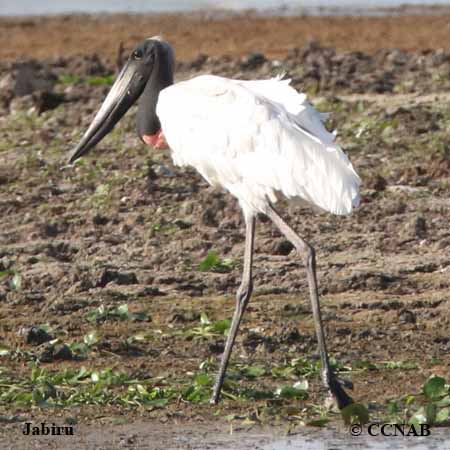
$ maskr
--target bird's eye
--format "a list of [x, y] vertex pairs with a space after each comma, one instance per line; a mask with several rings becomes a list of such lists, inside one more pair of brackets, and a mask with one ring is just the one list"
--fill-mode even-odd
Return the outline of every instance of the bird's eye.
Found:
[[142, 57], [142, 51], [140, 50], [135, 50], [132, 55], [135, 60], [140, 60]]

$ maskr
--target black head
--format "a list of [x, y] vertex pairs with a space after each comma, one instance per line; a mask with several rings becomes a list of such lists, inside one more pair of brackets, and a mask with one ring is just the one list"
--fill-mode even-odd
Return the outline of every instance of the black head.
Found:
[[141, 140], [144, 135], [153, 135], [161, 129], [161, 125], [156, 113], [156, 106], [158, 99], [159, 92], [166, 87], [173, 84], [174, 60], [174, 54], [172, 49], [169, 44], [157, 37], [146, 40], [135, 49], [132, 55], [134, 57], [150, 58], [144, 63], [153, 67], [147, 84], [139, 100], [139, 107], [137, 117], [137, 131]]
[[69, 162], [73, 162], [92, 148], [107, 135], [135, 102], [140, 98], [138, 113], [138, 132], [141, 137], [145, 134], [153, 134], [160, 129], [160, 124], [156, 114], [156, 106], [160, 90], [173, 83], [173, 76], [174, 56], [173, 51], [169, 44], [158, 37], [154, 37], [141, 42], [132, 52], [91, 124], [79, 143], [71, 154]]

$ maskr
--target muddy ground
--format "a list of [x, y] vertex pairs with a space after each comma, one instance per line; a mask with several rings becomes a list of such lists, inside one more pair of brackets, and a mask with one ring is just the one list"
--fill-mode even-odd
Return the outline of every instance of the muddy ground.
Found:
[[[138, 380], [152, 380], [152, 386], [177, 392], [158, 405], [121, 404], [117, 401], [84, 401], [62, 408], [38, 408], [39, 399], [5, 400], [0, 405], [4, 448], [40, 448], [19, 433], [24, 420], [74, 423], [85, 434], [97, 426], [106, 427], [105, 448], [166, 448], [163, 431], [150, 443], [137, 438], [136, 424], [119, 432], [115, 425], [131, 422], [197, 431], [198, 427], [226, 432], [232, 427], [277, 426], [276, 433], [300, 429], [303, 423], [328, 414], [323, 407], [325, 397], [316, 372], [309, 377], [308, 398], [278, 401], [247, 394], [252, 390], [273, 391], [282, 383], [273, 369], [285, 368], [299, 356], [313, 364], [318, 357], [304, 269], [300, 258], [264, 218], [258, 221], [254, 275], [255, 289], [233, 353], [234, 384], [227, 387], [229, 394], [219, 406], [209, 406], [203, 397], [197, 403], [186, 400], [185, 390], [197, 372], [215, 373], [225, 336], [201, 321], [202, 312], [213, 323], [231, 317], [242, 266], [244, 224], [235, 199], [210, 187], [192, 170], [173, 167], [168, 151], [149, 151], [135, 136], [133, 110], [98, 148], [73, 167], [66, 167], [66, 156], [91, 121], [116, 70], [115, 52], [121, 38], [127, 48], [149, 30], [124, 37], [113, 34], [118, 23], [125, 34], [128, 20], [139, 21], [137, 17], [113, 16], [101, 19], [110, 44], [104, 55], [100, 43], [89, 40], [98, 18], [86, 17], [78, 31], [85, 46], [65, 52], [55, 43], [69, 39], [63, 32], [75, 18], [7, 20], [10, 46], [0, 65], [0, 319], [2, 392], [30, 377], [32, 363], [54, 375], [68, 369], [112, 369]], [[354, 384], [353, 398], [369, 406], [374, 417], [385, 417], [389, 401], [420, 392], [424, 382], [432, 373], [449, 378], [449, 317], [450, 231], [449, 227], [450, 159], [450, 51], [440, 47], [448, 44], [449, 28], [435, 25], [450, 22], [450, 16], [424, 16], [412, 23], [410, 18], [371, 19], [374, 33], [367, 48], [355, 51], [355, 41], [328, 30], [338, 26], [350, 35], [358, 25], [353, 19], [263, 19], [283, 35], [295, 30], [299, 20], [322, 33], [330, 33], [327, 39], [268, 49], [258, 40], [238, 40], [237, 51], [201, 48], [204, 37], [192, 23], [178, 63], [178, 80], [210, 72], [238, 78], [265, 78], [285, 71], [295, 87], [308, 93], [317, 109], [333, 112], [327, 126], [338, 129], [338, 139], [363, 180], [362, 205], [350, 218], [319, 213], [306, 206], [279, 204], [285, 218], [316, 247], [320, 288], [330, 352]], [[376, 33], [396, 19], [396, 29], [423, 30], [423, 41], [397, 49]], [[200, 271], [200, 264], [212, 250], [222, 259], [215, 270]], [[260, 20], [245, 18], [247, 29], [259, 34]], [[31, 47], [22, 43], [25, 30], [28, 38], [41, 44]], [[339, 427], [339, 417], [329, 413], [330, 427]], [[202, 31], [219, 29], [215, 21], [203, 25]], [[61, 444], [46, 440], [48, 448], [61, 448]], [[257, 374], [249, 375], [248, 367], [262, 368]], [[447, 36], [435, 41], [434, 30]], [[45, 325], [47, 335], [32, 328]], [[181, 30], [189, 22], [177, 21]]]

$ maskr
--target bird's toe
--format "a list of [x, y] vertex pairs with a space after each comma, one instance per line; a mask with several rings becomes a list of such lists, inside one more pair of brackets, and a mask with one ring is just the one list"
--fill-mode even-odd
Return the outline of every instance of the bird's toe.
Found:
[[[330, 383], [329, 387], [329, 391], [332, 396], [333, 397], [337, 407], [341, 410], [347, 406], [354, 403], [353, 399], [349, 396], [345, 390], [344, 391], [343, 385], [347, 387], [352, 388], [353, 384], [347, 380], [343, 382], [343, 381], [337, 379], [334, 376]], [[350, 384], [351, 387], [346, 385], [345, 383]]]
[[337, 377], [336, 376], [336, 381], [340, 384], [345, 388], [352, 390], [353, 390], [354, 386], [353, 382], [350, 380], [345, 378]]

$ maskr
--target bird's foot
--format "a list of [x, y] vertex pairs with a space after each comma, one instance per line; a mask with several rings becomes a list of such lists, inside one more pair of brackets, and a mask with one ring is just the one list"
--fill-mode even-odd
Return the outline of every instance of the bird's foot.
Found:
[[343, 387], [348, 389], [353, 390], [354, 386], [352, 381], [347, 379], [335, 376], [335, 378]]
[[353, 399], [347, 394], [344, 388], [353, 389], [353, 384], [351, 381], [338, 378], [332, 370], [323, 370], [322, 376], [324, 383], [329, 393], [331, 398], [336, 405], [339, 410], [341, 410], [350, 404], [354, 403]]
[[213, 387], [212, 393], [210, 398], [209, 402], [211, 405], [215, 405], [218, 404], [220, 397], [221, 392], [222, 384], [220, 379], [217, 379]]
[[213, 405], [214, 405], [218, 404], [219, 400], [219, 396], [220, 396], [219, 392], [213, 391], [213, 393], [209, 401], [210, 404]]

